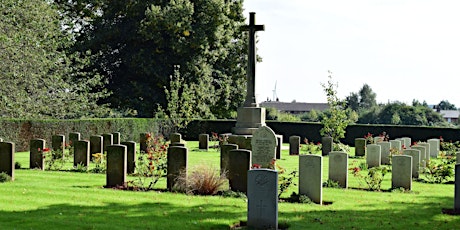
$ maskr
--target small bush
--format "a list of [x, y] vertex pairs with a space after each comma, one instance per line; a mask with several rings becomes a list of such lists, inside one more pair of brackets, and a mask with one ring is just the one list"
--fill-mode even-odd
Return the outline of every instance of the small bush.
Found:
[[12, 180], [11, 175], [10, 177], [7, 173], [3, 172], [1, 173], [0, 174], [0, 183], [7, 182]]
[[21, 169], [22, 165], [21, 167], [21, 163], [16, 161], [15, 164], [15, 169]]
[[294, 203], [295, 203], [312, 204], [313, 204], [313, 203], [309, 197], [305, 195], [298, 194], [294, 192], [292, 192], [290, 197], [290, 201]]
[[181, 191], [184, 191], [189, 194], [202, 195], [216, 195], [219, 191], [223, 191], [227, 181], [225, 173], [219, 174], [219, 170], [217, 170], [212, 167], [203, 165], [199, 165], [188, 174], [182, 173], [179, 177], [176, 183], [176, 188]]
[[334, 181], [330, 179], [329, 179], [325, 182], [323, 182], [323, 187], [334, 188], [341, 188], [338, 182], [336, 181]]
[[88, 167], [84, 166], [81, 162], [80, 164], [76, 164], [78, 165], [76, 166], [72, 169], [72, 171], [79, 172], [88, 172]]
[[238, 198], [247, 199], [247, 197], [245, 193], [243, 192], [228, 190], [226, 190], [221, 192], [221, 196], [225, 197]]

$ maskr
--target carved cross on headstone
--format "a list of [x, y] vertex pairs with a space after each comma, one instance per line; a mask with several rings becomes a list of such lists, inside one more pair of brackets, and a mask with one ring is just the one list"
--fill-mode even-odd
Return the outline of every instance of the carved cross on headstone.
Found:
[[249, 25], [243, 26], [243, 30], [248, 31], [249, 33], [248, 59], [247, 74], [247, 93], [246, 98], [244, 103], [244, 107], [258, 107], [255, 96], [255, 70], [256, 58], [255, 35], [256, 31], [264, 31], [264, 25], [255, 25], [255, 12], [250, 12], [250, 16]]

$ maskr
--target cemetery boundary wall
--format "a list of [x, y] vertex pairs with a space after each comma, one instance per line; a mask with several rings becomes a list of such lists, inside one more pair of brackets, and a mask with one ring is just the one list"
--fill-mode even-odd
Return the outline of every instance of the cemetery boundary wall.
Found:
[[[44, 138], [47, 142], [47, 146], [51, 146], [51, 136], [58, 134], [65, 135], [68, 143], [68, 134], [71, 132], [81, 132], [81, 139], [88, 139], [92, 135], [100, 135], [105, 133], [121, 132], [121, 141], [134, 141], [139, 142], [139, 133], [150, 132], [156, 134], [161, 134], [167, 137], [173, 130], [168, 122], [149, 118], [109, 118], [106, 119], [51, 120], [0, 119], [0, 137], [5, 141], [15, 142], [16, 146], [16, 151], [29, 151], [29, 140], [36, 138]], [[368, 125], [357, 124], [353, 125], [349, 125], [346, 130], [346, 137], [340, 141], [354, 147], [354, 139], [370, 133], [376, 136], [385, 131], [392, 139], [402, 137], [411, 137], [413, 141], [425, 140], [442, 136], [445, 141], [460, 141], [460, 129], [453, 128], [411, 126], [377, 125]], [[283, 135], [283, 142], [288, 142], [289, 137], [295, 135], [300, 136], [302, 140], [307, 137], [311, 143], [321, 142], [321, 137], [319, 132], [322, 127], [321, 123], [303, 122], [288, 122], [266, 121], [267, 125], [277, 134]], [[236, 122], [235, 120], [196, 120], [189, 123], [187, 127], [180, 131], [184, 140], [198, 140], [199, 134], [205, 133], [210, 134], [213, 132], [220, 134], [230, 133]]]

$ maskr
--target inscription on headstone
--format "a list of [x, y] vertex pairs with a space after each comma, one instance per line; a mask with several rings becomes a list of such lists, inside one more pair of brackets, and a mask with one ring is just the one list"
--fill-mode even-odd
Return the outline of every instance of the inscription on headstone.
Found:
[[392, 157], [392, 188], [399, 188], [401, 187], [407, 190], [411, 190], [412, 186], [412, 158], [411, 156], [403, 155], [397, 155]]
[[272, 129], [267, 126], [262, 126], [255, 131], [251, 140], [252, 150], [252, 164], [256, 164], [263, 168], [271, 168], [275, 165], [271, 165], [272, 161], [276, 158], [276, 153], [277, 139]]
[[255, 169], [248, 171], [248, 187], [247, 192], [248, 202], [247, 219], [249, 228], [260, 229], [277, 229], [278, 223], [278, 171], [267, 169]]
[[322, 204], [322, 179], [323, 175], [322, 170], [322, 156], [309, 154], [307, 155], [299, 155], [299, 194], [308, 196], [313, 202], [318, 204]]

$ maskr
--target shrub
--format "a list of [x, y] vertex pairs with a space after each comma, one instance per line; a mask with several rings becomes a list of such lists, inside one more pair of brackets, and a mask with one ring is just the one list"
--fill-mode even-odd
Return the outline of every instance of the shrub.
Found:
[[447, 160], [441, 159], [441, 161], [437, 162], [433, 160], [428, 160], [427, 163], [426, 167], [424, 169], [425, 176], [428, 182], [433, 183], [442, 183], [448, 180], [448, 179], [454, 175], [454, 168], [453, 164], [449, 163]]
[[227, 179], [225, 173], [219, 174], [219, 170], [207, 165], [199, 165], [188, 174], [184, 172], [178, 177], [176, 184], [176, 188], [180, 190], [184, 191], [189, 194], [202, 195], [215, 195], [220, 191], [224, 191], [225, 185], [227, 185]]
[[305, 195], [298, 194], [294, 192], [293, 193], [292, 192], [289, 200], [294, 203], [295, 203], [312, 204], [313, 204], [313, 203], [309, 197]]
[[323, 187], [334, 188], [341, 188], [338, 182], [336, 181], [334, 181], [330, 179], [329, 179], [325, 182], [323, 182]]
[[22, 167], [20, 162], [16, 161], [15, 164], [15, 169], [21, 169], [21, 167]]
[[90, 170], [91, 173], [105, 173], [106, 171], [106, 162], [102, 159], [104, 159], [104, 155], [101, 153], [94, 153], [96, 154], [92, 154], [93, 158], [93, 160], [95, 163], [95, 167]]
[[380, 191], [381, 189], [381, 184], [384, 180], [384, 176], [389, 172], [389, 170], [386, 166], [374, 167], [367, 170], [367, 172], [365, 171], [367, 168], [367, 164], [363, 163], [362, 163], [357, 167], [353, 167], [349, 168], [349, 169], [355, 177], [361, 180], [361, 181], [359, 181], [360, 186], [362, 186], [361, 182], [363, 180], [369, 191]]
[[1, 172], [0, 175], [0, 183], [7, 182], [12, 180], [11, 176], [10, 176], [5, 172]]

